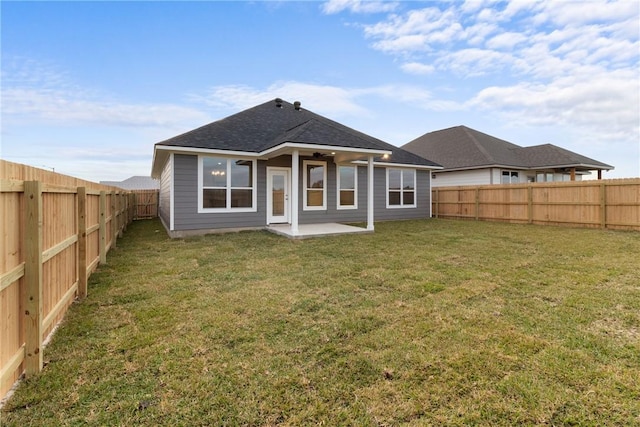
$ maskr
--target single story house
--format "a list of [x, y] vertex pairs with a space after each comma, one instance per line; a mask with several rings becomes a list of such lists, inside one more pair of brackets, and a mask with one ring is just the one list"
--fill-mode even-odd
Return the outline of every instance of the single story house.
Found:
[[155, 144], [151, 176], [160, 180], [160, 217], [169, 234], [174, 237], [219, 231], [278, 227], [286, 229], [284, 234], [294, 237], [301, 235], [300, 226], [310, 224], [366, 222], [366, 230], [373, 231], [375, 221], [431, 217], [431, 172], [440, 168], [438, 164], [302, 108], [299, 102], [292, 104], [278, 98]]
[[612, 170], [612, 166], [551, 144], [523, 147], [464, 126], [458, 126], [425, 134], [402, 146], [406, 150], [421, 156], [425, 156], [443, 166], [442, 170], [434, 171], [432, 175], [434, 187], [450, 186], [504, 184], [515, 183], [581, 180], [583, 174], [597, 171], [599, 180], [603, 170]]
[[132, 176], [122, 181], [100, 181], [100, 184], [118, 187], [123, 189], [132, 191], [151, 190], [159, 190], [160, 186], [159, 181], [148, 176]]

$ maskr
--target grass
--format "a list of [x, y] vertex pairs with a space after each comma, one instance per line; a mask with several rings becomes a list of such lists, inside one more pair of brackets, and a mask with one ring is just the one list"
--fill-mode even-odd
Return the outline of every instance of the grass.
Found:
[[88, 298], [73, 306], [45, 353], [46, 368], [39, 376], [22, 383], [2, 410], [0, 425], [215, 425], [219, 426], [332, 425], [384, 426], [407, 425], [640, 425], [640, 233], [441, 220], [376, 223], [376, 233], [293, 241], [264, 232], [246, 232], [170, 241], [157, 221], [134, 222], [104, 265], [91, 277]]

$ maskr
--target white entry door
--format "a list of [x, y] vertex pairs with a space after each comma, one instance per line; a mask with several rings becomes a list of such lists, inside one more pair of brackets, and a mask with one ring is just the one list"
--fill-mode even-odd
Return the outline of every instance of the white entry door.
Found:
[[278, 223], [289, 223], [290, 202], [289, 200], [290, 188], [289, 176], [290, 174], [290, 169], [280, 168], [267, 168], [267, 224]]

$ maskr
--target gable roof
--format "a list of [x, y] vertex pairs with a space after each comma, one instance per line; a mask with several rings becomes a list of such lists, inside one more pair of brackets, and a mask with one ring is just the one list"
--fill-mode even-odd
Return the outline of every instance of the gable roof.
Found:
[[[266, 152], [288, 143], [329, 147], [363, 150], [369, 150], [381, 155], [374, 160], [381, 162], [406, 164], [440, 168], [439, 165], [416, 154], [409, 152], [300, 107], [281, 100], [275, 99], [264, 103], [156, 144], [156, 148], [177, 147], [243, 152], [257, 154]], [[382, 159], [382, 153], [392, 152], [389, 158]]]
[[442, 165], [445, 170], [456, 170], [489, 167], [512, 167], [522, 169], [537, 169], [574, 167], [584, 170], [591, 170], [600, 169], [611, 170], [612, 166], [551, 144], [546, 144], [529, 147], [523, 147], [464, 126], [458, 126], [425, 134], [402, 146], [406, 150], [422, 156], [427, 156]]
[[133, 176], [122, 181], [100, 181], [100, 185], [101, 184], [118, 187], [123, 189], [130, 190], [155, 190], [160, 188], [159, 181], [150, 177], [146, 176]]

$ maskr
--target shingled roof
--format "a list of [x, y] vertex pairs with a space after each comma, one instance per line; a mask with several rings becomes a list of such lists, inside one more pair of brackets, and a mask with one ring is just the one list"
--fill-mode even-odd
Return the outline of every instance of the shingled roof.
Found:
[[379, 151], [384, 150], [392, 152], [388, 159], [377, 158], [376, 161], [425, 166], [440, 168], [440, 165], [420, 156], [348, 127], [293, 104], [277, 99], [264, 103], [156, 144], [156, 146], [193, 148], [253, 153], [260, 153], [287, 143], [328, 146]]
[[611, 170], [612, 166], [551, 144], [546, 144], [529, 147], [523, 147], [464, 126], [458, 126], [425, 134], [406, 144], [401, 148], [422, 156], [426, 156], [443, 166], [445, 170], [458, 170], [488, 167], [510, 167], [522, 169], [535, 169], [578, 168], [582, 170]]

